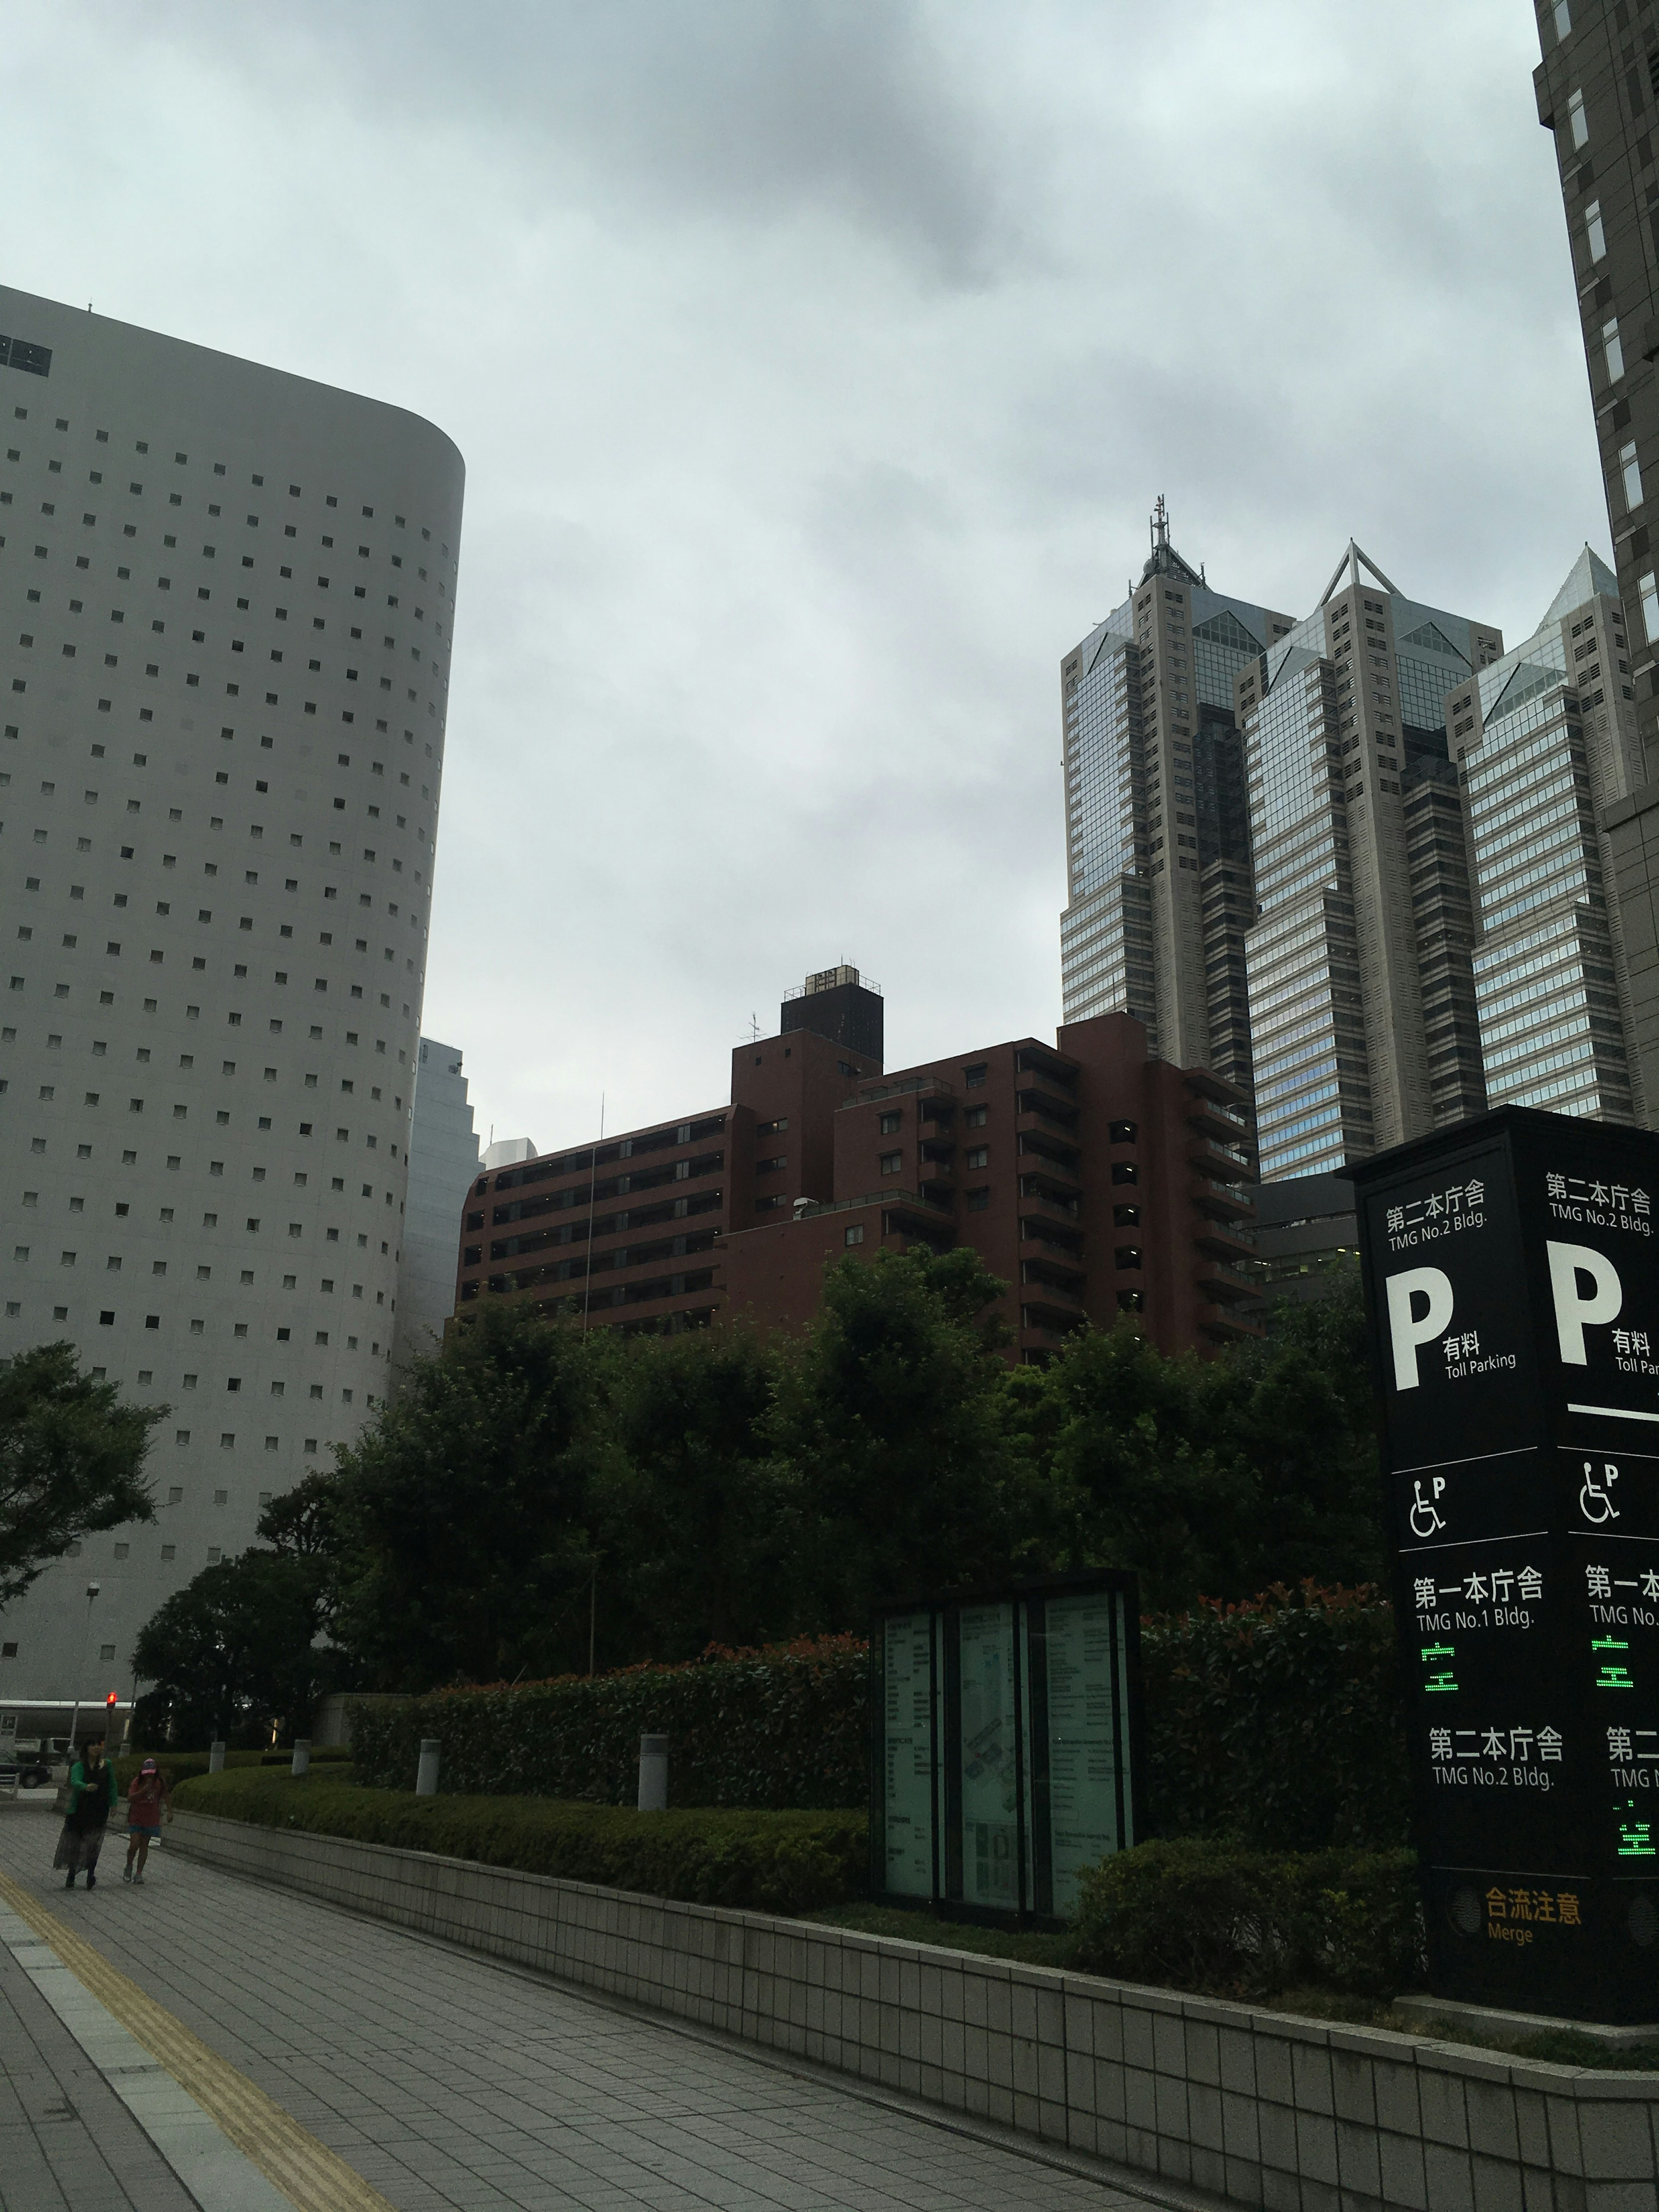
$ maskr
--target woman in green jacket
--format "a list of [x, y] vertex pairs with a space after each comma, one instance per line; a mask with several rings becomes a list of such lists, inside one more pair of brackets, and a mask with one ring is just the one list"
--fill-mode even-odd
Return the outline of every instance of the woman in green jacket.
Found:
[[88, 1743], [70, 1772], [68, 1808], [53, 1862], [56, 1870], [67, 1870], [64, 1887], [73, 1888], [76, 1872], [85, 1870], [88, 1891], [95, 1887], [95, 1869], [109, 1816], [118, 1799], [114, 1765], [105, 1759], [102, 1739]]

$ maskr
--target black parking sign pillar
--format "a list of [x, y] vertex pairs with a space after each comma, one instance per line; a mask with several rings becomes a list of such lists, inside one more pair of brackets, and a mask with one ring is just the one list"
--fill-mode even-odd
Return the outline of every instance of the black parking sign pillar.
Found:
[[1442, 1996], [1568, 2018], [1629, 2023], [1659, 2021], [1659, 1135], [1508, 1107], [1351, 1169], [1358, 1192], [1361, 1248], [1382, 1436], [1383, 1468], [1433, 1992]]

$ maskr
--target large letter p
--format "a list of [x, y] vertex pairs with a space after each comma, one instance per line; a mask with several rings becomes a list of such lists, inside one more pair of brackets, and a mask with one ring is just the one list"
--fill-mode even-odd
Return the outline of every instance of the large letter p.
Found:
[[[1547, 1246], [1561, 1358], [1565, 1364], [1588, 1364], [1583, 1329], [1588, 1325], [1604, 1325], [1615, 1320], [1622, 1309], [1622, 1291], [1619, 1275], [1612, 1261], [1601, 1253], [1582, 1246], [1549, 1242]], [[1579, 1296], [1578, 1279], [1581, 1274], [1589, 1276], [1595, 1288], [1588, 1300]]]
[[[1437, 1337], [1452, 1318], [1455, 1301], [1452, 1284], [1443, 1270], [1425, 1266], [1388, 1277], [1385, 1285], [1396, 1389], [1403, 1390], [1418, 1387], [1419, 1380], [1417, 1359], [1418, 1346]], [[1413, 1314], [1413, 1300], [1418, 1294], [1425, 1297], [1425, 1309], [1420, 1316]]]

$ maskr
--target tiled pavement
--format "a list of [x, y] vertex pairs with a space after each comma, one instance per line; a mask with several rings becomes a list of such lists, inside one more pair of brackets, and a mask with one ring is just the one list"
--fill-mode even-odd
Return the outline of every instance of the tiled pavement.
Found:
[[0, 1947], [0, 2205], [7, 2212], [81, 2212], [81, 2207], [107, 2208], [107, 2212], [195, 2212], [191, 2198], [100, 2071], [9, 1951]]
[[[112, 1836], [97, 1891], [65, 1893], [48, 1867], [57, 1826], [42, 1807], [0, 1802], [0, 1866], [405, 2212], [623, 2212], [638, 2206], [674, 2212], [1004, 2212], [1035, 2203], [1048, 2212], [1126, 2212], [1146, 2199], [975, 2129], [746, 2054], [723, 2041], [566, 1991], [532, 1975], [159, 1853], [140, 1891], [119, 1881], [122, 1844]], [[7, 2212], [187, 2212], [191, 2201], [20, 1970], [0, 1950], [0, 2056], [14, 2090], [0, 2115], [0, 2203]], [[78, 2123], [52, 2116], [66, 2100]]]

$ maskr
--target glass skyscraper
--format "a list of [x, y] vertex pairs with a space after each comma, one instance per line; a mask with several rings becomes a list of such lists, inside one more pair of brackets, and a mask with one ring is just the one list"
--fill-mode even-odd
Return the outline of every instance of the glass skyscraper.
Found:
[[1509, 653], [1494, 627], [1415, 600], [1399, 590], [1352, 541], [1314, 612], [1300, 622], [1213, 592], [1170, 546], [1160, 511], [1141, 585], [1063, 664], [1071, 899], [1061, 927], [1066, 1020], [1124, 1006], [1147, 1024], [1153, 1053], [1207, 1066], [1251, 1091], [1261, 1180], [1316, 1175], [1510, 1101], [1626, 1121], [1646, 1118], [1638, 1035], [1607, 829], [1641, 787], [1641, 757], [1623, 617], [1612, 571], [1585, 547], [1534, 635]]
[[1062, 705], [1068, 824], [1068, 902], [1061, 924], [1064, 1020], [1069, 1024], [1122, 1008], [1146, 1024], [1152, 1053], [1184, 1066], [1202, 1065], [1248, 1088], [1251, 1076], [1243, 953], [1244, 933], [1253, 918], [1248, 799], [1234, 701], [1235, 678], [1291, 627], [1291, 617], [1215, 592], [1170, 544], [1162, 500], [1153, 518], [1152, 550], [1139, 586], [1061, 662]]
[[1488, 1103], [1516, 1103], [1628, 1122], [1646, 1119], [1639, 1073], [1629, 1048], [1630, 993], [1620, 915], [1610, 899], [1600, 817], [1641, 783], [1639, 744], [1622, 610], [1613, 573], [1586, 546], [1533, 637], [1490, 665], [1451, 699], [1450, 739], [1462, 769], [1478, 904], [1479, 934], [1473, 967]]
[[1498, 657], [1503, 642], [1495, 629], [1408, 599], [1351, 543], [1316, 612], [1293, 627], [1237, 680], [1237, 709], [1245, 738], [1255, 916], [1246, 939], [1249, 1011], [1262, 1180], [1322, 1172], [1478, 1110], [1483, 1103], [1471, 965], [1474, 927], [1455, 769], [1448, 757], [1444, 705], [1448, 692]]

